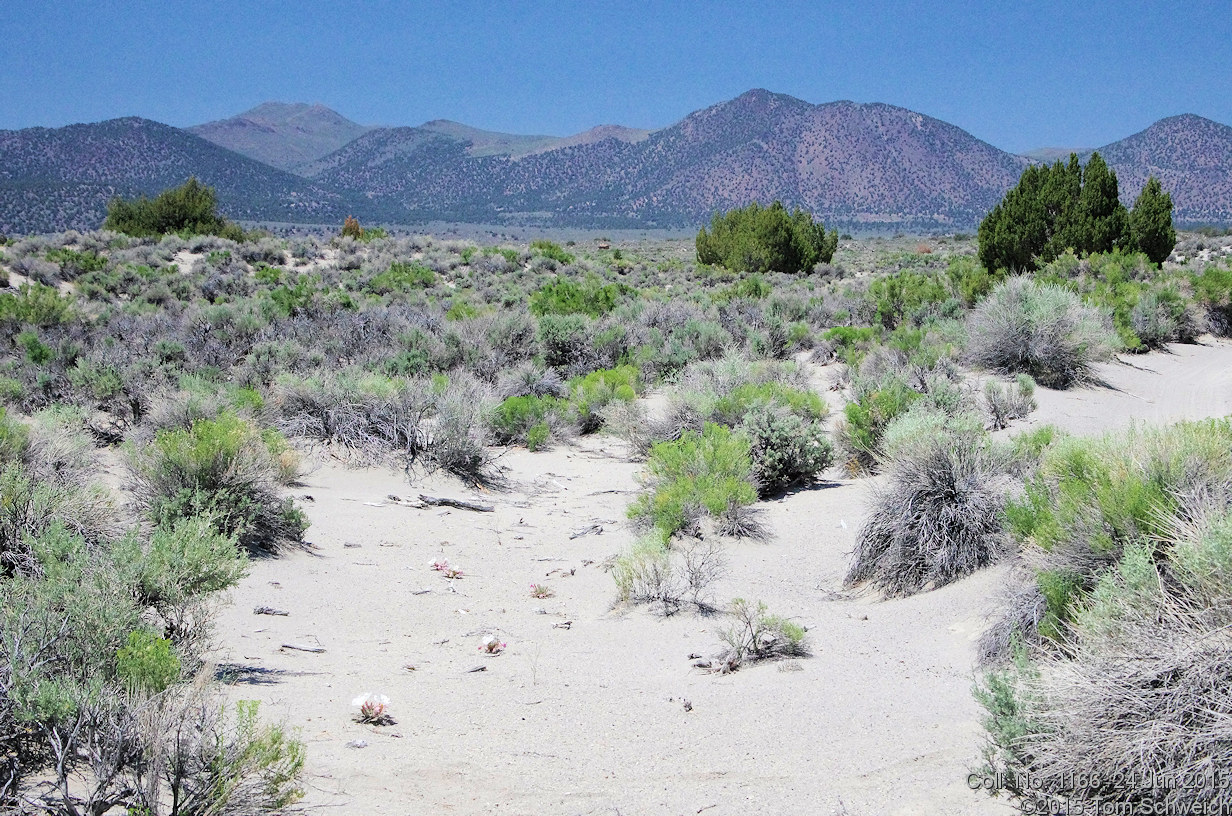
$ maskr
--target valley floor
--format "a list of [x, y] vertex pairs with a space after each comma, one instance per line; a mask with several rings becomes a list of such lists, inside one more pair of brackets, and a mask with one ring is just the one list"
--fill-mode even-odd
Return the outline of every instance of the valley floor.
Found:
[[[978, 759], [981, 711], [972, 697], [975, 642], [997, 602], [1001, 569], [988, 570], [932, 592], [890, 601], [842, 590], [842, 577], [876, 479], [835, 479], [763, 505], [772, 536], [765, 542], [727, 542], [728, 571], [714, 595], [721, 602], [737, 596], [765, 601], [771, 611], [807, 626], [812, 647], [810, 658], [755, 665], [721, 677], [693, 667], [691, 656], [718, 652], [722, 617], [685, 613], [663, 619], [642, 608], [614, 608], [615, 586], [603, 563], [633, 541], [624, 519], [640, 471], [618, 439], [600, 436], [542, 453], [511, 450], [499, 461], [508, 468], [511, 489], [478, 494], [445, 477], [414, 478], [390, 469], [348, 469], [326, 460], [294, 491], [311, 520], [310, 550], [256, 562], [217, 620], [221, 668], [232, 676], [234, 698], [262, 700], [264, 714], [298, 728], [308, 747], [307, 804], [335, 814], [748, 814], [752, 813], [993, 814], [1015, 811], [967, 785]], [[1040, 407], [1025, 426], [1052, 423], [1076, 433], [1096, 433], [1138, 420], [1158, 423], [1232, 413], [1232, 344], [1207, 338], [1203, 343], [1101, 365], [1103, 385], [1064, 392], [1037, 390]], [[354, 723], [353, 697], [370, 692], [388, 695], [395, 724], [375, 728]], [[414, 505], [420, 493], [493, 503], [493, 513]], [[482, 655], [478, 645], [490, 634], [508, 644], [500, 655]], [[464, 573], [452, 581], [430, 565], [441, 558]], [[548, 585], [555, 597], [532, 599], [530, 584]], [[286, 611], [286, 616], [253, 615], [259, 605]], [[323, 654], [284, 649], [283, 644], [322, 647]], [[596, 524], [603, 532], [572, 536]]]

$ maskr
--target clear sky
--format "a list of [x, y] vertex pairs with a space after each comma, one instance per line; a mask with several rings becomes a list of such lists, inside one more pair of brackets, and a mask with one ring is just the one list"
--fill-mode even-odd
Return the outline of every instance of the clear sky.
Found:
[[694, 111], [759, 86], [817, 103], [843, 99], [899, 105], [948, 121], [1003, 149], [1098, 146], [1129, 135], [1168, 115], [1191, 112], [1232, 125], [1232, 0], [1151, 2], [872, 0], [864, 2], [728, 2], [579, 2], [449, 2], [344, 2], [340, 0], [1, 0], [0, 5], [0, 128], [62, 125], [136, 114], [180, 127], [229, 116], [268, 100], [320, 102], [363, 124], [415, 125], [439, 117], [506, 132], [566, 135], [608, 122], [647, 128], [664, 127]]

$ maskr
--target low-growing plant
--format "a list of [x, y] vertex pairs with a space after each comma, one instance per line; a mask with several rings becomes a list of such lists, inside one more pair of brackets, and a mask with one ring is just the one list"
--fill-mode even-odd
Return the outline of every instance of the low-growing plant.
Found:
[[628, 550], [617, 558], [612, 572], [617, 588], [619, 601], [634, 604], [651, 604], [659, 614], [670, 616], [688, 605], [699, 612], [706, 613], [714, 610], [709, 588], [726, 573], [726, 564], [722, 549], [717, 542], [703, 540], [681, 542], [669, 548], [664, 538], [656, 532], [642, 537]]
[[1024, 418], [1038, 406], [1034, 397], [1035, 381], [1028, 374], [1019, 374], [1011, 384], [1004, 385], [994, 380], [986, 381], [983, 392], [984, 406], [990, 418], [993, 431], [1006, 428], [1012, 420]]
[[536, 239], [531, 242], [530, 249], [533, 254], [548, 258], [563, 266], [566, 266], [573, 263], [575, 257], [564, 250], [565, 249], [555, 242], [545, 239]]
[[213, 420], [199, 420], [190, 429], [161, 431], [150, 446], [130, 451], [129, 458], [134, 490], [148, 517], [156, 524], [173, 523], [177, 520], [201, 514], [208, 515], [221, 533], [235, 535], [242, 546], [251, 550], [276, 550], [285, 544], [300, 542], [308, 522], [290, 499], [278, 496], [279, 477], [287, 472], [279, 457], [285, 451], [272, 451], [265, 437], [249, 423], [232, 414], [223, 414]]
[[749, 508], [757, 499], [747, 436], [712, 423], [706, 423], [702, 432], [685, 432], [678, 441], [658, 443], [652, 446], [647, 463], [645, 480], [649, 491], [638, 498], [629, 508], [629, 517], [653, 529], [666, 541], [679, 531], [694, 532], [703, 518], [708, 516], [715, 520], [721, 533], [731, 535], [752, 535], [760, 532]]
[[592, 277], [581, 282], [562, 277], [540, 288], [531, 295], [529, 303], [530, 312], [538, 317], [548, 314], [564, 315], [569, 314], [582, 314], [597, 317], [612, 311], [620, 299], [631, 292], [629, 287], [619, 284], [603, 284], [598, 278]]
[[394, 262], [383, 272], [373, 277], [366, 286], [369, 290], [378, 294], [386, 294], [411, 291], [416, 288], [431, 288], [437, 281], [437, 274], [431, 269], [418, 263]]
[[603, 426], [603, 410], [615, 402], [632, 402], [641, 390], [640, 372], [636, 366], [623, 365], [612, 369], [596, 371], [570, 381], [570, 400], [582, 433], [591, 433]]
[[[528, 396], [508, 397], [495, 408], [490, 423], [495, 441], [499, 444], [522, 443], [533, 449], [540, 447], [550, 434], [551, 421], [560, 421], [565, 410], [561, 401], [551, 396]], [[535, 438], [532, 446], [532, 433]]]
[[734, 671], [745, 663], [777, 658], [805, 656], [809, 653], [805, 629], [798, 624], [776, 615], [769, 614], [767, 607], [763, 602], [752, 603], [741, 598], [734, 598], [729, 606], [727, 612], [733, 623], [719, 634], [727, 648], [720, 660], [720, 672]]

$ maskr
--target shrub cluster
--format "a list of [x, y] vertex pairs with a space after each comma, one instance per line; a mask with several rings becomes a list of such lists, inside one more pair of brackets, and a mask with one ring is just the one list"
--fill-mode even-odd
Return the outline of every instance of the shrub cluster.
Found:
[[[992, 636], [1018, 647], [1016, 662], [989, 673], [976, 692], [986, 711], [988, 770], [1001, 773], [1005, 791], [1033, 807], [1061, 801], [1150, 808], [1158, 812], [1182, 812], [1213, 800], [1220, 793], [1211, 771], [1232, 761], [1227, 726], [1232, 700], [1224, 691], [1232, 675], [1227, 638], [1232, 562], [1231, 518], [1232, 428], [1226, 419], [1155, 429], [1138, 429], [1097, 440], [1061, 438], [1049, 444], [1024, 496], [1007, 508], [1011, 525], [1024, 544], [1034, 584], [1015, 596], [1038, 612], [1011, 611]], [[1160, 784], [1155, 780], [1184, 778], [1187, 785]]]
[[108, 205], [108, 213], [102, 228], [137, 237], [155, 236], [173, 233], [186, 237], [196, 235], [214, 235], [238, 241], [245, 238], [242, 228], [217, 213], [217, 197], [213, 188], [203, 185], [194, 177], [190, 177], [182, 186], [162, 192], [152, 200], [143, 196], [131, 201], [115, 197]]
[[775, 201], [770, 207], [764, 207], [755, 202], [746, 207], [713, 215], [709, 229], [701, 228], [695, 241], [699, 263], [722, 266], [738, 272], [778, 272], [787, 273], [810, 272], [818, 263], [829, 263], [837, 247], [838, 235], [836, 231], [826, 232], [823, 225], [815, 221], [810, 213], [798, 208], [789, 213], [781, 202]]

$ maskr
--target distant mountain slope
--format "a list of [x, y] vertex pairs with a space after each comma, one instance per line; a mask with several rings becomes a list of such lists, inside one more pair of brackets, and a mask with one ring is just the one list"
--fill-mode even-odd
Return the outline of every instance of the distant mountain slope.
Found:
[[[581, 227], [695, 227], [717, 212], [758, 200], [807, 208], [831, 226], [854, 229], [970, 231], [1017, 180], [1030, 159], [1001, 151], [955, 126], [903, 108], [843, 101], [817, 105], [760, 89], [690, 114], [671, 126], [653, 132], [606, 125], [570, 137], [524, 136], [486, 131], [442, 119], [417, 127], [371, 128], [331, 152], [296, 167], [294, 176], [183, 131], [138, 118], [49, 130], [0, 131], [0, 231], [36, 231], [98, 225], [111, 194], [157, 191], [181, 183], [191, 172], [217, 188], [226, 214], [244, 220], [338, 223], [349, 213], [368, 223], [411, 224], [429, 220]], [[1149, 174], [1157, 175], [1174, 197], [1177, 222], [1232, 223], [1232, 128], [1193, 115], [1162, 120], [1143, 132], [1100, 149], [1120, 177], [1122, 194], [1131, 203]], [[287, 122], [329, 120], [329, 113], [300, 106], [273, 105], [249, 111], [285, 137]]]
[[1141, 132], [1097, 150], [1117, 173], [1123, 200], [1131, 205], [1150, 175], [1158, 177], [1164, 189], [1172, 195], [1175, 221], [1185, 223], [1232, 224], [1232, 127], [1190, 114], [1162, 119]]
[[38, 128], [0, 132], [0, 232], [33, 232], [97, 228], [104, 220], [107, 201], [114, 195], [154, 194], [181, 183], [192, 174], [218, 190], [221, 211], [229, 217], [246, 220], [317, 221], [340, 221], [346, 214], [345, 196], [215, 145], [189, 132], [148, 120], [134, 117], [54, 129]]
[[191, 127], [189, 131], [220, 146], [278, 168], [293, 172], [299, 167], [327, 155], [372, 129], [349, 120], [329, 108], [319, 104], [267, 102], [236, 116]]
[[434, 120], [421, 125], [419, 129], [443, 136], [458, 142], [469, 142], [468, 155], [479, 157], [495, 155], [523, 155], [542, 149], [549, 149], [560, 141], [559, 137], [540, 135], [519, 135], [482, 130], [449, 120]]
[[829, 221], [851, 225], [885, 225], [904, 228], [969, 227], [1016, 181], [1026, 160], [1000, 151], [953, 126], [901, 108], [840, 102], [815, 106], [792, 97], [758, 90], [690, 115], [673, 126], [647, 134], [599, 131], [593, 138], [520, 157], [505, 155], [472, 156], [461, 143], [437, 140], [421, 127], [369, 134], [316, 163], [310, 175], [320, 183], [367, 195], [385, 218], [417, 218], [436, 210], [454, 217], [526, 220], [547, 219], [572, 224], [690, 226], [705, 220], [710, 213], [757, 200], [807, 207]]
[[1071, 154], [1075, 154], [1081, 157], [1088, 155], [1092, 152], [1092, 148], [1086, 147], [1077, 148], [1059, 147], [1043, 147], [1021, 153], [1020, 155], [1031, 160], [1051, 164], [1058, 161], [1066, 162]]

